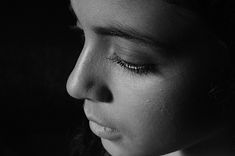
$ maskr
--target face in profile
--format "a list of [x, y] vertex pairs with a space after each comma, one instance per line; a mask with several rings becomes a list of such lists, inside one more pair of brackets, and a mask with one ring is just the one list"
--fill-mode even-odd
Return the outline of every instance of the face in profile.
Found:
[[213, 133], [217, 131], [218, 121], [217, 107], [208, 100], [207, 93], [210, 87], [210, 82], [213, 77], [211, 71], [216, 61], [209, 56], [215, 55], [216, 48], [216, 42], [204, 25], [199, 16], [195, 13], [184, 7], [169, 3], [163, 0], [72, 0], [72, 5], [78, 19], [78, 26], [84, 31], [85, 39], [84, 47], [76, 64], [67, 82], [67, 89], [70, 95], [78, 99], [84, 99], [84, 110], [87, 117], [90, 121], [90, 126], [92, 131], [101, 138], [102, 144], [109, 154], [116, 156], [133, 156], [162, 155], [177, 151], [199, 142]]

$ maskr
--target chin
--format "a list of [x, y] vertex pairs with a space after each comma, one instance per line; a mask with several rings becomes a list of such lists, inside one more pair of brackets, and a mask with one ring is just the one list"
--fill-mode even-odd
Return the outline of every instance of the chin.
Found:
[[124, 152], [125, 151], [121, 148], [119, 143], [117, 142], [110, 141], [105, 139], [101, 139], [102, 144], [105, 149], [110, 155], [115, 156], [129, 156], [128, 153]]
[[[116, 142], [107, 140], [105, 139], [101, 139], [102, 144], [106, 151], [112, 156], [149, 156], [151, 155], [146, 155], [146, 152], [143, 153], [141, 152], [136, 153], [137, 150], [133, 150], [133, 149], [131, 150], [127, 148], [125, 147], [127, 146], [122, 146], [120, 142]], [[153, 154], [159, 156], [162, 154]]]
[[108, 153], [112, 156], [147, 156], [142, 154], [133, 153], [133, 150], [128, 150], [127, 148], [123, 148], [123, 146], [121, 146], [120, 142], [115, 142], [103, 139], [101, 139], [101, 143], [102, 141], [103, 146]]

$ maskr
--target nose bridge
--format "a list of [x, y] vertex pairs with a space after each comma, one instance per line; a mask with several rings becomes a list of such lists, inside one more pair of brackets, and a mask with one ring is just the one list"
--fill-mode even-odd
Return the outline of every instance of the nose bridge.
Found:
[[77, 61], [75, 66], [68, 79], [67, 84], [67, 90], [70, 95], [75, 98], [83, 98], [88, 90], [94, 85], [93, 83], [92, 77], [94, 77], [95, 76], [91, 74], [94, 74], [94, 60], [91, 58], [94, 57], [94, 54], [90, 53], [93, 52], [87, 47], [83, 49]]

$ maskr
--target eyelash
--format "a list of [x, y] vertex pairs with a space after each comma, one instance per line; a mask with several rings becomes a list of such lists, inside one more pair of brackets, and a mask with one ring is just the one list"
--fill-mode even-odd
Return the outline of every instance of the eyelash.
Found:
[[146, 75], [152, 73], [154, 73], [156, 69], [155, 70], [155, 65], [153, 64], [136, 64], [128, 62], [120, 58], [118, 55], [114, 54], [114, 56], [110, 58], [106, 58], [108, 59], [115, 63], [116, 63], [122, 67], [123, 68], [135, 74], [142, 75]]

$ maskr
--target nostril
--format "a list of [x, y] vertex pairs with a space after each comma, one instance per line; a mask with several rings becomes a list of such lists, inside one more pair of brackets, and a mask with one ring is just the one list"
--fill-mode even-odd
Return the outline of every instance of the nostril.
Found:
[[102, 86], [102, 88], [101, 86], [97, 92], [97, 97], [99, 101], [104, 102], [109, 102], [109, 103], [113, 101], [113, 97], [112, 93], [108, 87], [104, 86]]

